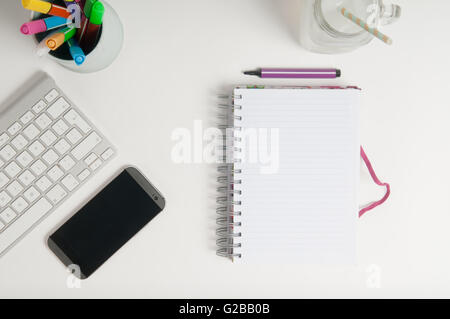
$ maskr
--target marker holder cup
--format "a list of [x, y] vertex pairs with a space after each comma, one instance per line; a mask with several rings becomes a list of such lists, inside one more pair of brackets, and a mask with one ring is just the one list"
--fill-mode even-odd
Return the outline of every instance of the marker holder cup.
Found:
[[[81, 73], [91, 73], [103, 70], [112, 64], [119, 54], [122, 48], [124, 36], [123, 26], [119, 17], [115, 11], [109, 4], [102, 0], [105, 7], [105, 11], [98, 41], [91, 52], [85, 52], [86, 56], [85, 62], [79, 66], [74, 62], [69, 52], [67, 44], [62, 45], [61, 47], [54, 51], [50, 51], [47, 56], [69, 70]], [[56, 30], [50, 30], [52, 31], [36, 34], [34, 37], [37, 43], [38, 43], [50, 33]], [[41, 19], [47, 16], [34, 12], [32, 14], [31, 20]], [[60, 5], [65, 5], [62, 1], [55, 0], [50, 2]]]

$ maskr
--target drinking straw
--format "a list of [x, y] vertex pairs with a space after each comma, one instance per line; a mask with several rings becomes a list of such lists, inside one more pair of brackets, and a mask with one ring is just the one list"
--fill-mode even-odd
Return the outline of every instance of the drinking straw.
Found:
[[389, 45], [391, 45], [393, 41], [392, 40], [391, 38], [385, 35], [378, 30], [379, 29], [369, 27], [369, 26], [366, 22], [355, 16], [345, 8], [341, 7], [340, 11], [342, 15], [350, 20], [377, 38]]

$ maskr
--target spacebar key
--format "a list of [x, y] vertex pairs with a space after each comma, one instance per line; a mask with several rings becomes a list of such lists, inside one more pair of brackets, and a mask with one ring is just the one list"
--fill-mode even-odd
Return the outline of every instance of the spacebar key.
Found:
[[50, 203], [47, 199], [42, 198], [32, 206], [26, 211], [14, 222], [4, 231], [0, 233], [0, 254], [11, 245], [22, 235], [43, 217], [47, 213], [51, 210], [53, 206]]
[[86, 155], [97, 145], [101, 142], [101, 138], [97, 133], [93, 132], [87, 137], [81, 143], [72, 150], [72, 155], [78, 160], [80, 160]]

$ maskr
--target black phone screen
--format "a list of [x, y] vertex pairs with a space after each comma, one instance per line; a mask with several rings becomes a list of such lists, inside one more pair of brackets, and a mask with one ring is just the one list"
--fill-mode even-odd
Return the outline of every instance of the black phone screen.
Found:
[[49, 238], [48, 242], [50, 249], [67, 265], [77, 265], [80, 269], [82, 279], [87, 278], [148, 223], [164, 209], [165, 201], [161, 194], [134, 168], [127, 168], [55, 232]]

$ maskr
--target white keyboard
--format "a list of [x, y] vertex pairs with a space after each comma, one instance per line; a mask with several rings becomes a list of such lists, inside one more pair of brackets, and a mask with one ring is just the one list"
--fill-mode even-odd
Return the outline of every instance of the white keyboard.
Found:
[[0, 257], [5, 252], [64, 201], [108, 161], [115, 155], [115, 150], [107, 140], [64, 94], [47, 75], [43, 75], [27, 93], [0, 114]]

